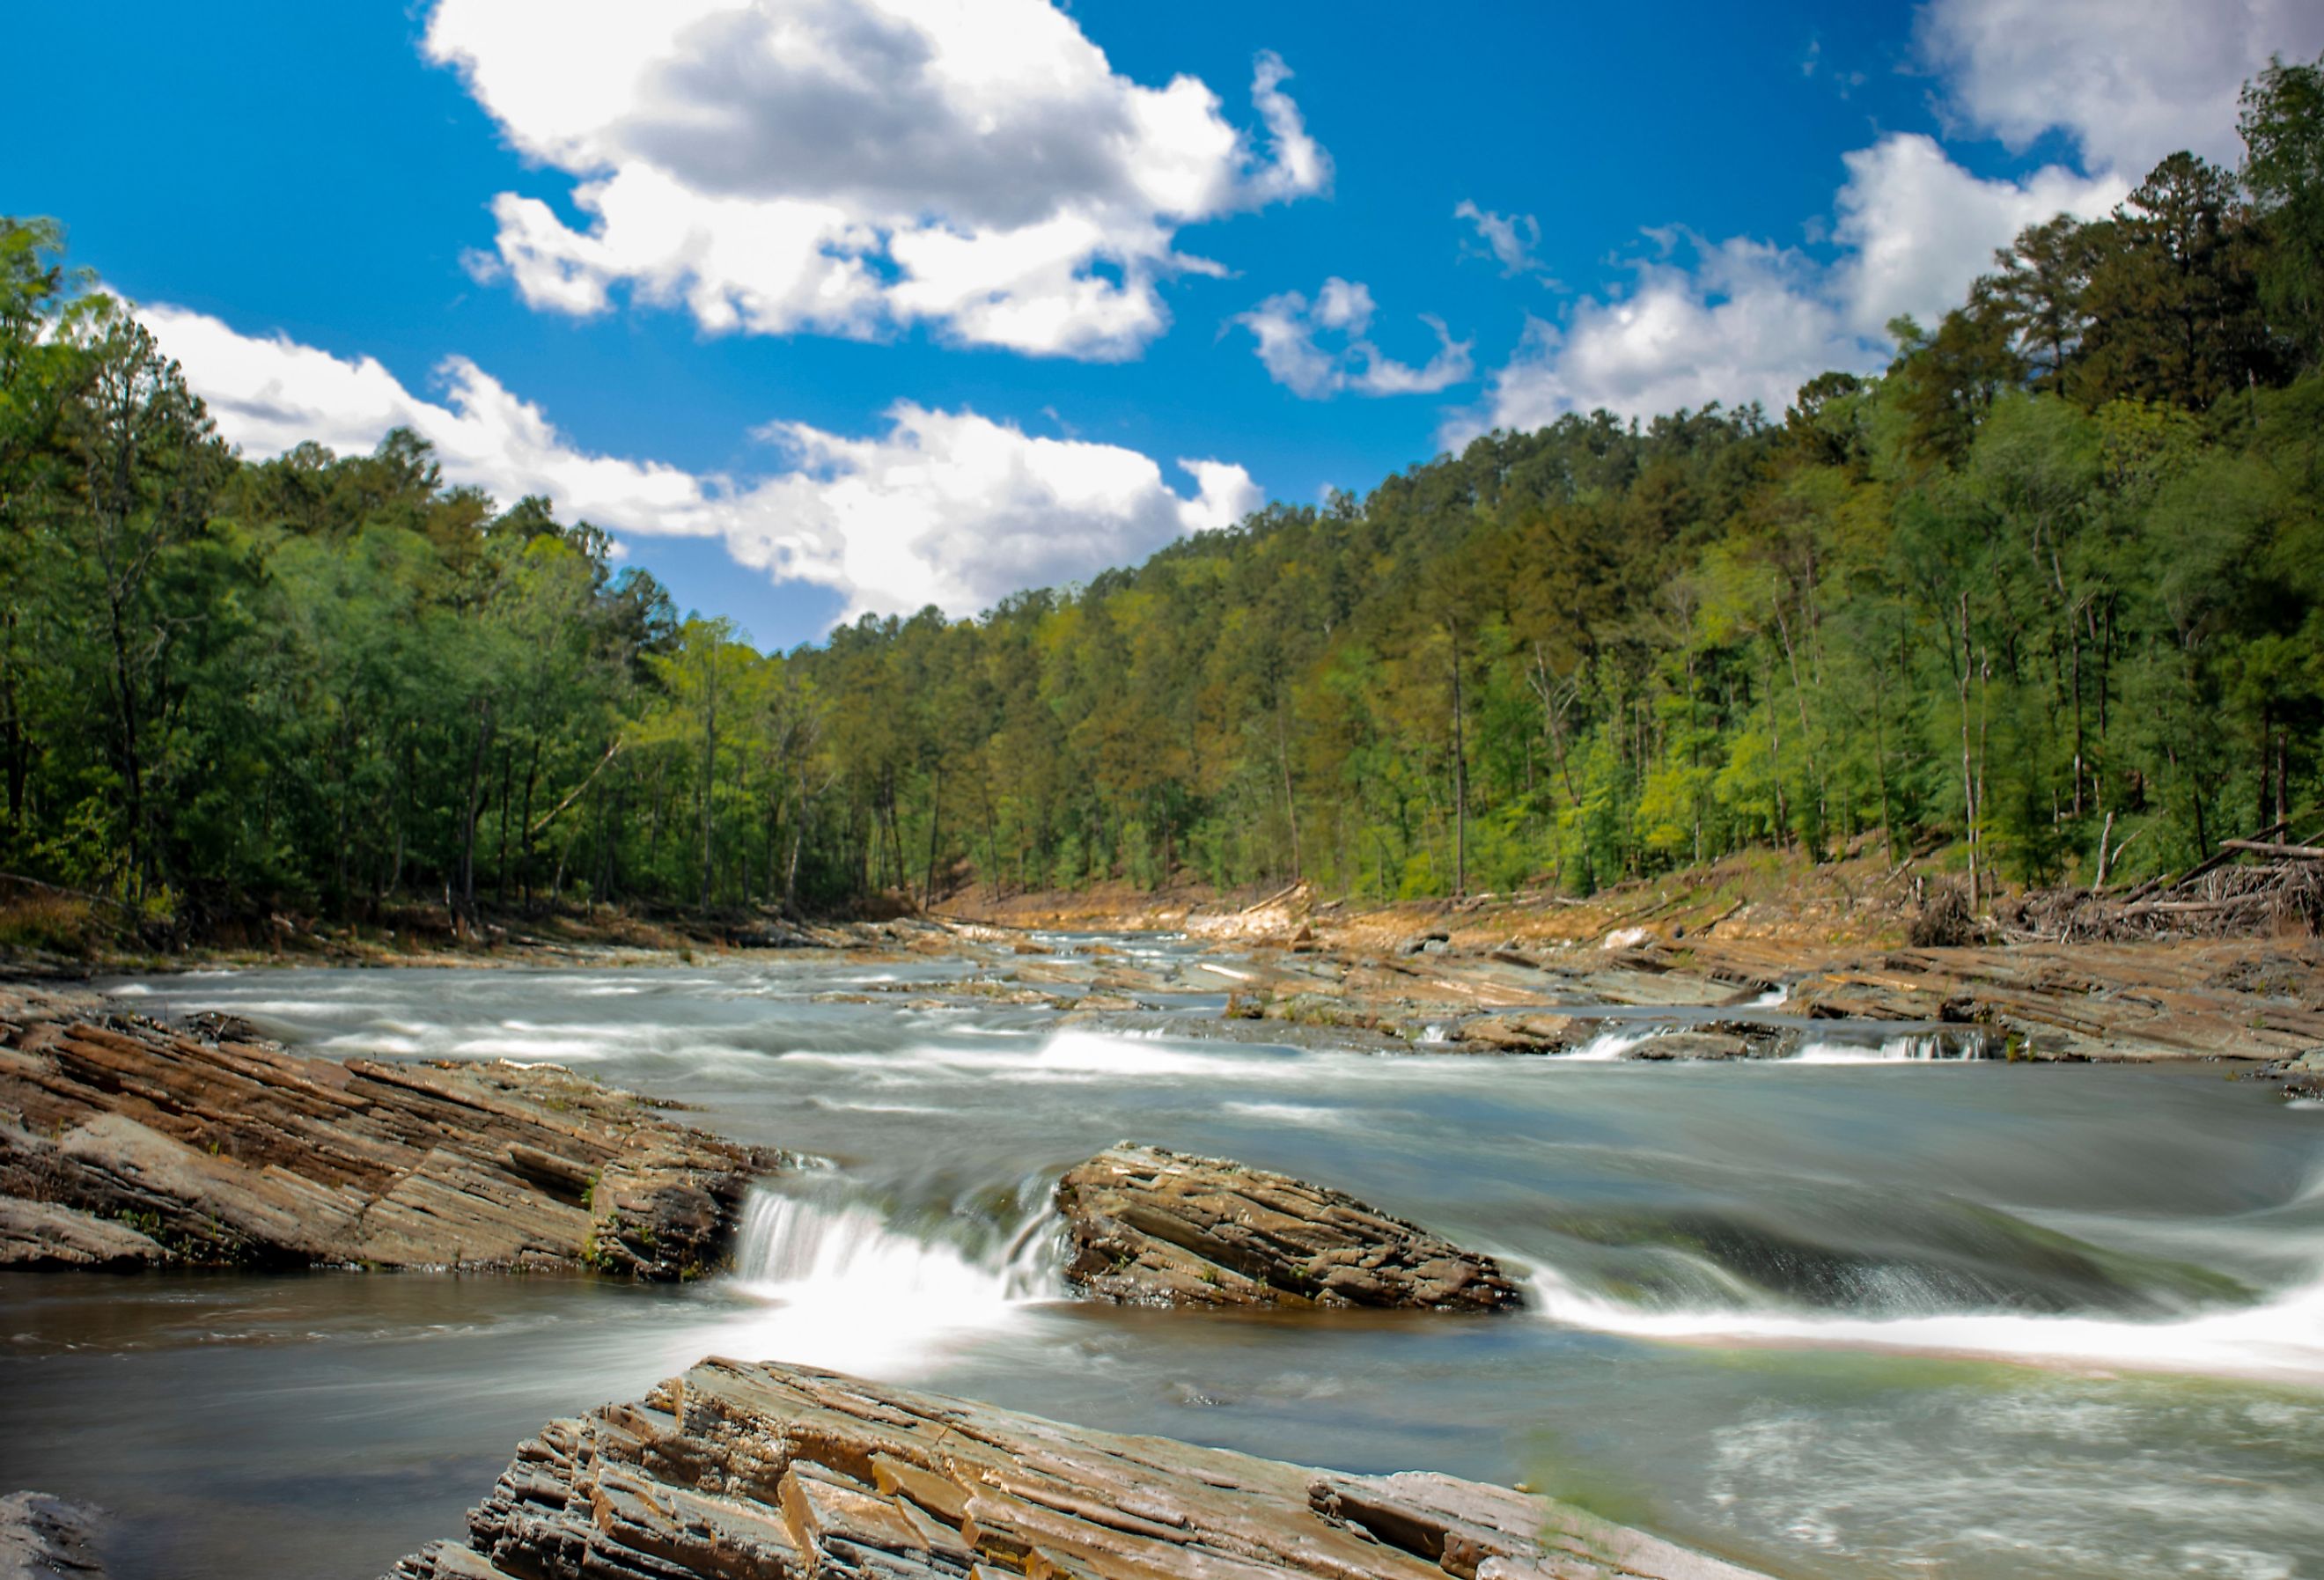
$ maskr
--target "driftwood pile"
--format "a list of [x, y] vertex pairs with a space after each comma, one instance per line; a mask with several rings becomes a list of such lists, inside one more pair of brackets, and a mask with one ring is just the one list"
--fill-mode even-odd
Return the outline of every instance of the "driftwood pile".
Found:
[[2123, 892], [2067, 888], [2035, 892], [1996, 915], [2001, 938], [2009, 942], [2129, 941], [2161, 938], [2259, 937], [2294, 932], [2324, 935], [2324, 831], [2301, 843], [2282, 843], [2269, 836], [2283, 832], [2280, 825], [2252, 838], [2222, 840], [2215, 855], [2182, 874], [2158, 876]]

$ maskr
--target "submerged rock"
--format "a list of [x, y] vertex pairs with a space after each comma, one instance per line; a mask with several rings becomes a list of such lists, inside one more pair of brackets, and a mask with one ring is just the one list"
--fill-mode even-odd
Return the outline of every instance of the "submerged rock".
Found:
[[1164, 1305], [1386, 1307], [1481, 1311], [1513, 1309], [1522, 1303], [1518, 1289], [1492, 1257], [1465, 1251], [1342, 1193], [1244, 1165], [1124, 1143], [1066, 1172], [1056, 1189], [1072, 1251], [1065, 1276], [1089, 1297], [1122, 1303]]
[[1563, 1275], [1619, 1298], [1662, 1304], [1748, 1308], [1769, 1298], [1785, 1307], [1862, 1316], [1906, 1317], [1948, 1312], [2008, 1312], [2158, 1317], [2248, 1302], [2255, 1293], [2234, 1280], [2188, 1262], [2098, 1246], [1980, 1204], [1952, 1197], [1858, 1190], [1831, 1200], [1812, 1187], [1801, 1187], [1784, 1202], [1767, 1201], [1749, 1209], [1706, 1206], [1610, 1208], [1546, 1214], [1548, 1225], [1584, 1244], [1558, 1261]]
[[781, 1155], [726, 1141], [660, 1117], [644, 1100], [549, 1065], [342, 1062], [299, 1057], [232, 1022], [172, 1027], [115, 1011], [91, 996], [0, 987], [0, 1266], [104, 1266], [147, 1262], [259, 1266], [346, 1265], [598, 1270], [656, 1281], [688, 1278], [717, 1265], [751, 1178], [776, 1167]]
[[1123, 1437], [816, 1371], [712, 1359], [654, 1390], [644, 1402], [551, 1423], [522, 1446], [485, 1501], [471, 1511], [466, 1542], [441, 1541], [398, 1564], [390, 1580], [940, 1580], [1019, 1575], [1036, 1580], [1763, 1580], [1750, 1572], [1536, 1496], [1435, 1474], [1347, 1476], [1152, 1437]]
[[1791, 1038], [1771, 1027], [1732, 1021], [1721, 1021], [1659, 1033], [1630, 1047], [1622, 1057], [1637, 1061], [1693, 1061], [1779, 1058], [1794, 1050]]
[[1453, 1051], [1516, 1054], [1559, 1054], [1585, 1043], [1602, 1028], [1602, 1022], [1554, 1013], [1520, 1012], [1477, 1016], [1458, 1023], [1452, 1039]]
[[99, 1517], [96, 1510], [34, 1492], [20, 1492], [0, 1498], [0, 1580], [58, 1580], [58, 1576], [76, 1576], [82, 1580], [103, 1580], [103, 1567], [93, 1548]]

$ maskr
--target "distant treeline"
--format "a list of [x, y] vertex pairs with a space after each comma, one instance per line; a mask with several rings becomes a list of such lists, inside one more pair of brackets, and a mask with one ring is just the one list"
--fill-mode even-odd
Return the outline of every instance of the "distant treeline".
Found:
[[399, 431], [371, 456], [239, 460], [143, 328], [64, 270], [52, 223], [8, 223], [0, 240], [0, 869], [160, 910], [229, 913], [283, 902], [353, 915], [394, 896], [512, 906], [550, 900], [822, 908], [879, 892], [1308, 878], [1333, 892], [1407, 897], [1549, 882], [1572, 892], [1758, 845], [1830, 853], [1872, 829], [1963, 847], [1976, 883], [2169, 868], [2318, 805], [2324, 762], [2324, 66], [2276, 66], [2246, 90], [2241, 171], [2173, 155], [2107, 220], [2034, 226], [1938, 325], [1895, 324], [1899, 352], [1883, 377], [1820, 376], [1782, 417], [1715, 408], [1628, 425], [1605, 413], [1493, 436], [1320, 509], [1277, 505], [1075, 589], [1024, 592], [975, 620], [865, 618], [813, 648], [761, 655], [719, 621], [680, 619], [649, 575], [613, 569], [602, 532], [445, 485], [425, 444]]

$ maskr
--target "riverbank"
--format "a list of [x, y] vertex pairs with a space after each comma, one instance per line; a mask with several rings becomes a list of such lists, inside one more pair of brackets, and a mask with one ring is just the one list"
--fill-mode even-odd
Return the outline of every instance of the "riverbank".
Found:
[[[1763, 855], [1609, 889], [1585, 901], [1527, 893], [1360, 907], [1319, 897], [1303, 884], [1258, 897], [1094, 892], [964, 904], [949, 913], [966, 922], [1028, 927], [1167, 927], [1250, 958], [1237, 1012], [1255, 1018], [1504, 1051], [1568, 1052], [1588, 1042], [1588, 1029], [1522, 1015], [1586, 1003], [1715, 1010], [1748, 1028], [1756, 1011], [1779, 1007], [1786, 1015], [1943, 1030], [1983, 1057], [2083, 1061], [2229, 1060], [2256, 1068], [2280, 1066], [2296, 1086], [2324, 1077], [2324, 940], [2299, 921], [2236, 936], [2036, 938], [2001, 924], [1959, 927], [1966, 937], [1933, 942], [1926, 919], [1950, 894], [1942, 873], [1864, 854], [1817, 866]], [[1997, 909], [2017, 916], [2047, 902], [2012, 895]], [[1729, 1058], [1765, 1051], [1748, 1039], [1725, 1044]]]

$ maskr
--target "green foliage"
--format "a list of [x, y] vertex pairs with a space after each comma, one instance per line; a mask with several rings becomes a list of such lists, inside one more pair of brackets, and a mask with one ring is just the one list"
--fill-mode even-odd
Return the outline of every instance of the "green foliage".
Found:
[[429, 897], [473, 921], [486, 902], [803, 907], [1091, 883], [1317, 884], [1371, 898], [1551, 884], [1572, 892], [1768, 845], [1825, 855], [1872, 831], [1950, 846], [1975, 886], [2090, 872], [2109, 818], [2119, 876], [2178, 865], [2324, 798], [2324, 75], [2277, 62], [2246, 90], [2240, 173], [2174, 154], [2109, 218], [2031, 226], [1933, 331], [1904, 321], [1885, 376], [1821, 375], [1781, 419], [1716, 407], [1627, 424], [1602, 411], [1475, 442], [1319, 508], [1275, 505], [1074, 589], [1020, 592], [976, 619], [866, 617], [790, 654], [763, 654], [724, 622], [683, 618], [648, 575], [613, 572], [606, 537], [530, 498], [507, 508], [444, 483], [424, 442], [398, 431], [364, 457], [303, 446], [271, 462], [233, 457], [150, 336], [64, 265], [52, 223], [0, 223], [0, 869], [197, 918], [300, 904], [347, 916]]

